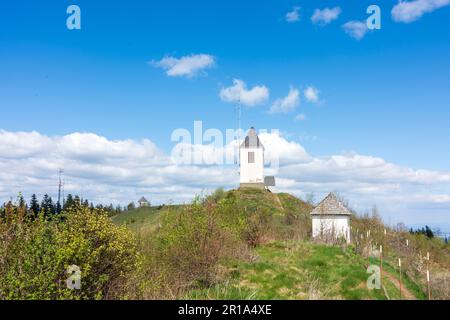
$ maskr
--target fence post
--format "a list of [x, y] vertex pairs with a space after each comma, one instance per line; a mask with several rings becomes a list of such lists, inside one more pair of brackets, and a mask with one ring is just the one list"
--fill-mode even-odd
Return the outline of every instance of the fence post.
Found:
[[380, 247], [380, 283], [382, 287], [383, 283], [383, 275], [382, 260], [382, 252], [383, 248], [381, 244]]
[[430, 281], [430, 275], [429, 264], [430, 256], [428, 251], [427, 254], [427, 283], [428, 299], [429, 300], [431, 300], [431, 296]]
[[402, 279], [401, 264], [401, 260], [399, 257], [398, 261], [399, 271], [400, 276], [399, 277], [399, 282], [400, 296], [400, 300], [402, 300]]

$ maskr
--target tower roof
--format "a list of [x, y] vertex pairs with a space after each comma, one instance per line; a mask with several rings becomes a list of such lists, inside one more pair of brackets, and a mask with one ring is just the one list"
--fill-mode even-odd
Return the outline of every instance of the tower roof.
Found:
[[145, 197], [141, 197], [138, 202], [148, 202], [148, 201]]
[[311, 215], [350, 215], [352, 214], [348, 208], [344, 205], [342, 203], [333, 193], [330, 193], [325, 199], [320, 202], [317, 206], [311, 213]]
[[240, 147], [243, 148], [260, 148], [264, 149], [264, 147], [261, 142], [258, 136], [254, 127], [251, 127], [246, 137]]

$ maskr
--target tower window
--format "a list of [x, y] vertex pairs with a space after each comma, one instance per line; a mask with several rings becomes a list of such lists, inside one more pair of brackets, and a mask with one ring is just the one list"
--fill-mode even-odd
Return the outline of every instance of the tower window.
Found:
[[249, 152], [248, 155], [248, 163], [255, 163], [255, 153], [253, 152]]

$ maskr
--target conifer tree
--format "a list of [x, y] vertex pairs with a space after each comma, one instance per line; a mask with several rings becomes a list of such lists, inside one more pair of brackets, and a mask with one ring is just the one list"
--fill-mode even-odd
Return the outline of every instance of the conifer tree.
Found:
[[75, 204], [72, 194], [69, 194], [68, 193], [67, 198], [64, 204], [63, 210], [65, 211], [69, 208], [73, 206]]
[[40, 209], [39, 203], [37, 199], [36, 194], [33, 194], [31, 198], [30, 205], [30, 213], [32, 214], [33, 218], [37, 217], [39, 215]]

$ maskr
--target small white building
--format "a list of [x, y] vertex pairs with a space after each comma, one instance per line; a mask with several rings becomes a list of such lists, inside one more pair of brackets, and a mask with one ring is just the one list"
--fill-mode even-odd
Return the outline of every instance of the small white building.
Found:
[[350, 234], [350, 223], [351, 211], [331, 192], [324, 200], [321, 201], [311, 213], [312, 219], [312, 237], [322, 239], [326, 241], [333, 241], [342, 238], [349, 244], [351, 239]]
[[148, 207], [150, 206], [150, 202], [144, 197], [142, 197], [138, 200], [139, 206], [140, 207]]

